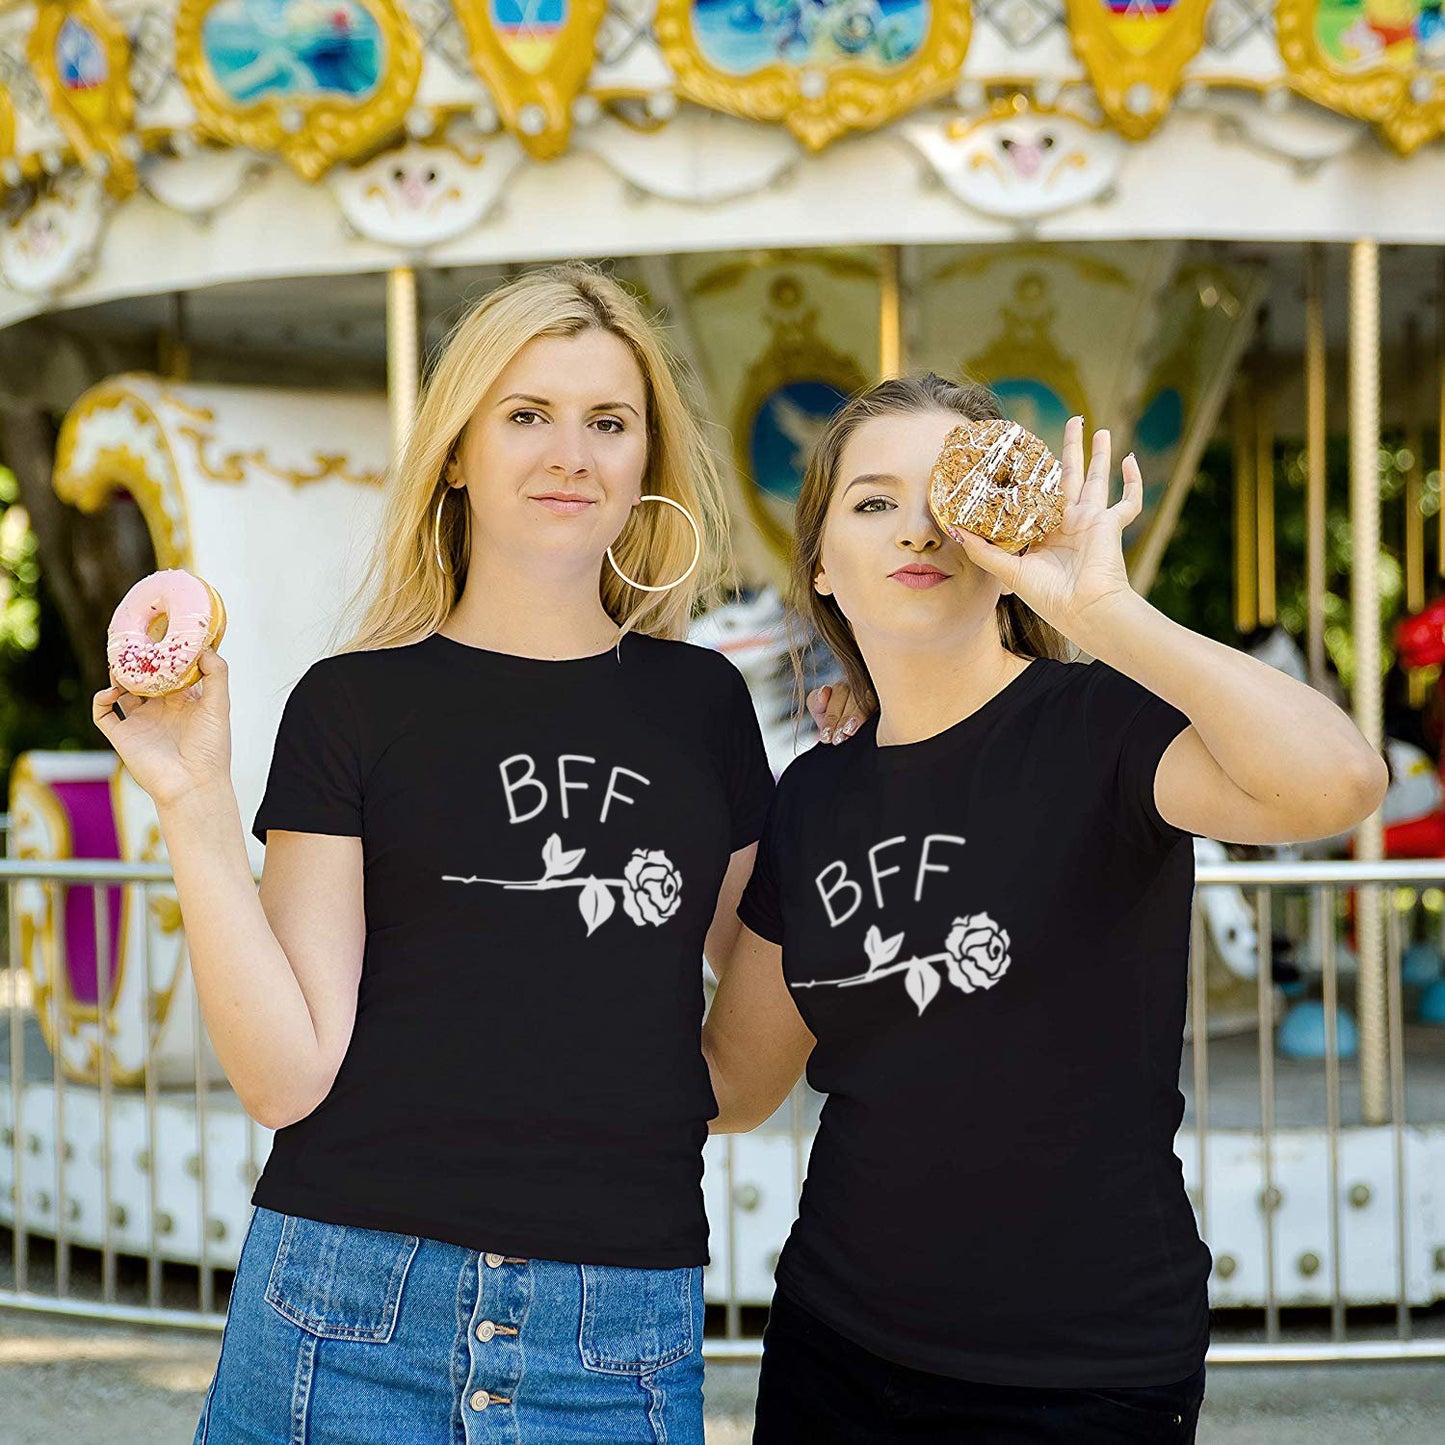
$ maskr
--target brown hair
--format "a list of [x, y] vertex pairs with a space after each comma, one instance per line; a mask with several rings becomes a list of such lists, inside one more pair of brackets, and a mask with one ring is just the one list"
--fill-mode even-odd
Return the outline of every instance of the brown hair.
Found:
[[[970, 381], [955, 383], [932, 373], [885, 380], [855, 395], [831, 417], [810, 458], [796, 505], [787, 598], [791, 614], [821, 638], [841, 665], [856, 705], [865, 710], [877, 710], [877, 694], [851, 626], [832, 596], [819, 595], [812, 586], [820, 561], [825, 518], [838, 480], [839, 463], [846, 444], [862, 422], [878, 417], [947, 411], [969, 420], [1004, 419], [998, 398], [987, 385]], [[1020, 656], [1073, 660], [1075, 648], [1013, 593], [1000, 598], [996, 611], [1000, 640], [1005, 650]], [[805, 706], [804, 649], [796, 642], [789, 646], [800, 714]]]

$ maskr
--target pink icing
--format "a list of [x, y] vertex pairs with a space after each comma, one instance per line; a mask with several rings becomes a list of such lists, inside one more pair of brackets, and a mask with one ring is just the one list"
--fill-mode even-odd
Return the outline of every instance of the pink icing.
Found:
[[[176, 690], [204, 647], [211, 627], [212, 607], [210, 592], [200, 580], [182, 569], [163, 569], [136, 582], [121, 601], [110, 622], [107, 638], [107, 659], [115, 680], [137, 695], [155, 695]], [[166, 631], [159, 641], [152, 640], [150, 628], [158, 632], [163, 618]]]

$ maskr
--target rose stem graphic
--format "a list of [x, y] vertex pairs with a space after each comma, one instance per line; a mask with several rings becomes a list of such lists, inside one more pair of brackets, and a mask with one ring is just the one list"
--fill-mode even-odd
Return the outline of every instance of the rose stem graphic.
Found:
[[532, 890], [549, 889], [573, 886], [583, 887], [593, 883], [624, 888], [626, 879], [599, 879], [594, 877], [563, 879], [547, 879], [532, 881], [513, 881], [475, 877], [462, 877], [455, 875], [442, 875], [442, 881], [457, 881], [465, 883], [488, 883], [515, 890]]
[[878, 980], [906, 970], [917, 965], [944, 962], [948, 960], [949, 954], [946, 952], [924, 957], [914, 957], [862, 974], [842, 979], [805, 981], [791, 984], [791, 988], [805, 988], [817, 986], [848, 986]]

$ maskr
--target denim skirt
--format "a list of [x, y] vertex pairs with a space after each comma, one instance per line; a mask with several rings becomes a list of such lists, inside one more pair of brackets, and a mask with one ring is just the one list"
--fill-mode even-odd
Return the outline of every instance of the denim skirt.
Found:
[[327, 1223], [255, 1207], [244, 1240], [225, 1323], [219, 1360], [194, 1438], [194, 1445], [558, 1445], [567, 1442], [642, 1442], [646, 1445], [703, 1445], [702, 1268], [652, 1269], [562, 1263], [479, 1252], [428, 1238]]

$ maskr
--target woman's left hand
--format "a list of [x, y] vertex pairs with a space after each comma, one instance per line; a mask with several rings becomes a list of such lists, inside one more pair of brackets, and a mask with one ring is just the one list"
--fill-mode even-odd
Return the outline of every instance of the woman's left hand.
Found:
[[821, 743], [837, 744], [852, 736], [869, 714], [863, 707], [854, 705], [851, 691], [845, 683], [820, 686], [808, 694], [806, 700], [808, 711], [819, 730]]
[[1061, 524], [1018, 556], [972, 533], [950, 527], [949, 532], [971, 561], [995, 577], [1045, 621], [1075, 641], [1082, 621], [1132, 594], [1123, 555], [1121, 536], [1142, 510], [1143, 481], [1132, 452], [1123, 461], [1123, 496], [1112, 508], [1108, 503], [1111, 463], [1109, 431], [1096, 431], [1086, 474], [1083, 461], [1083, 418], [1075, 416], [1067, 422], [1061, 459], [1064, 514]]

